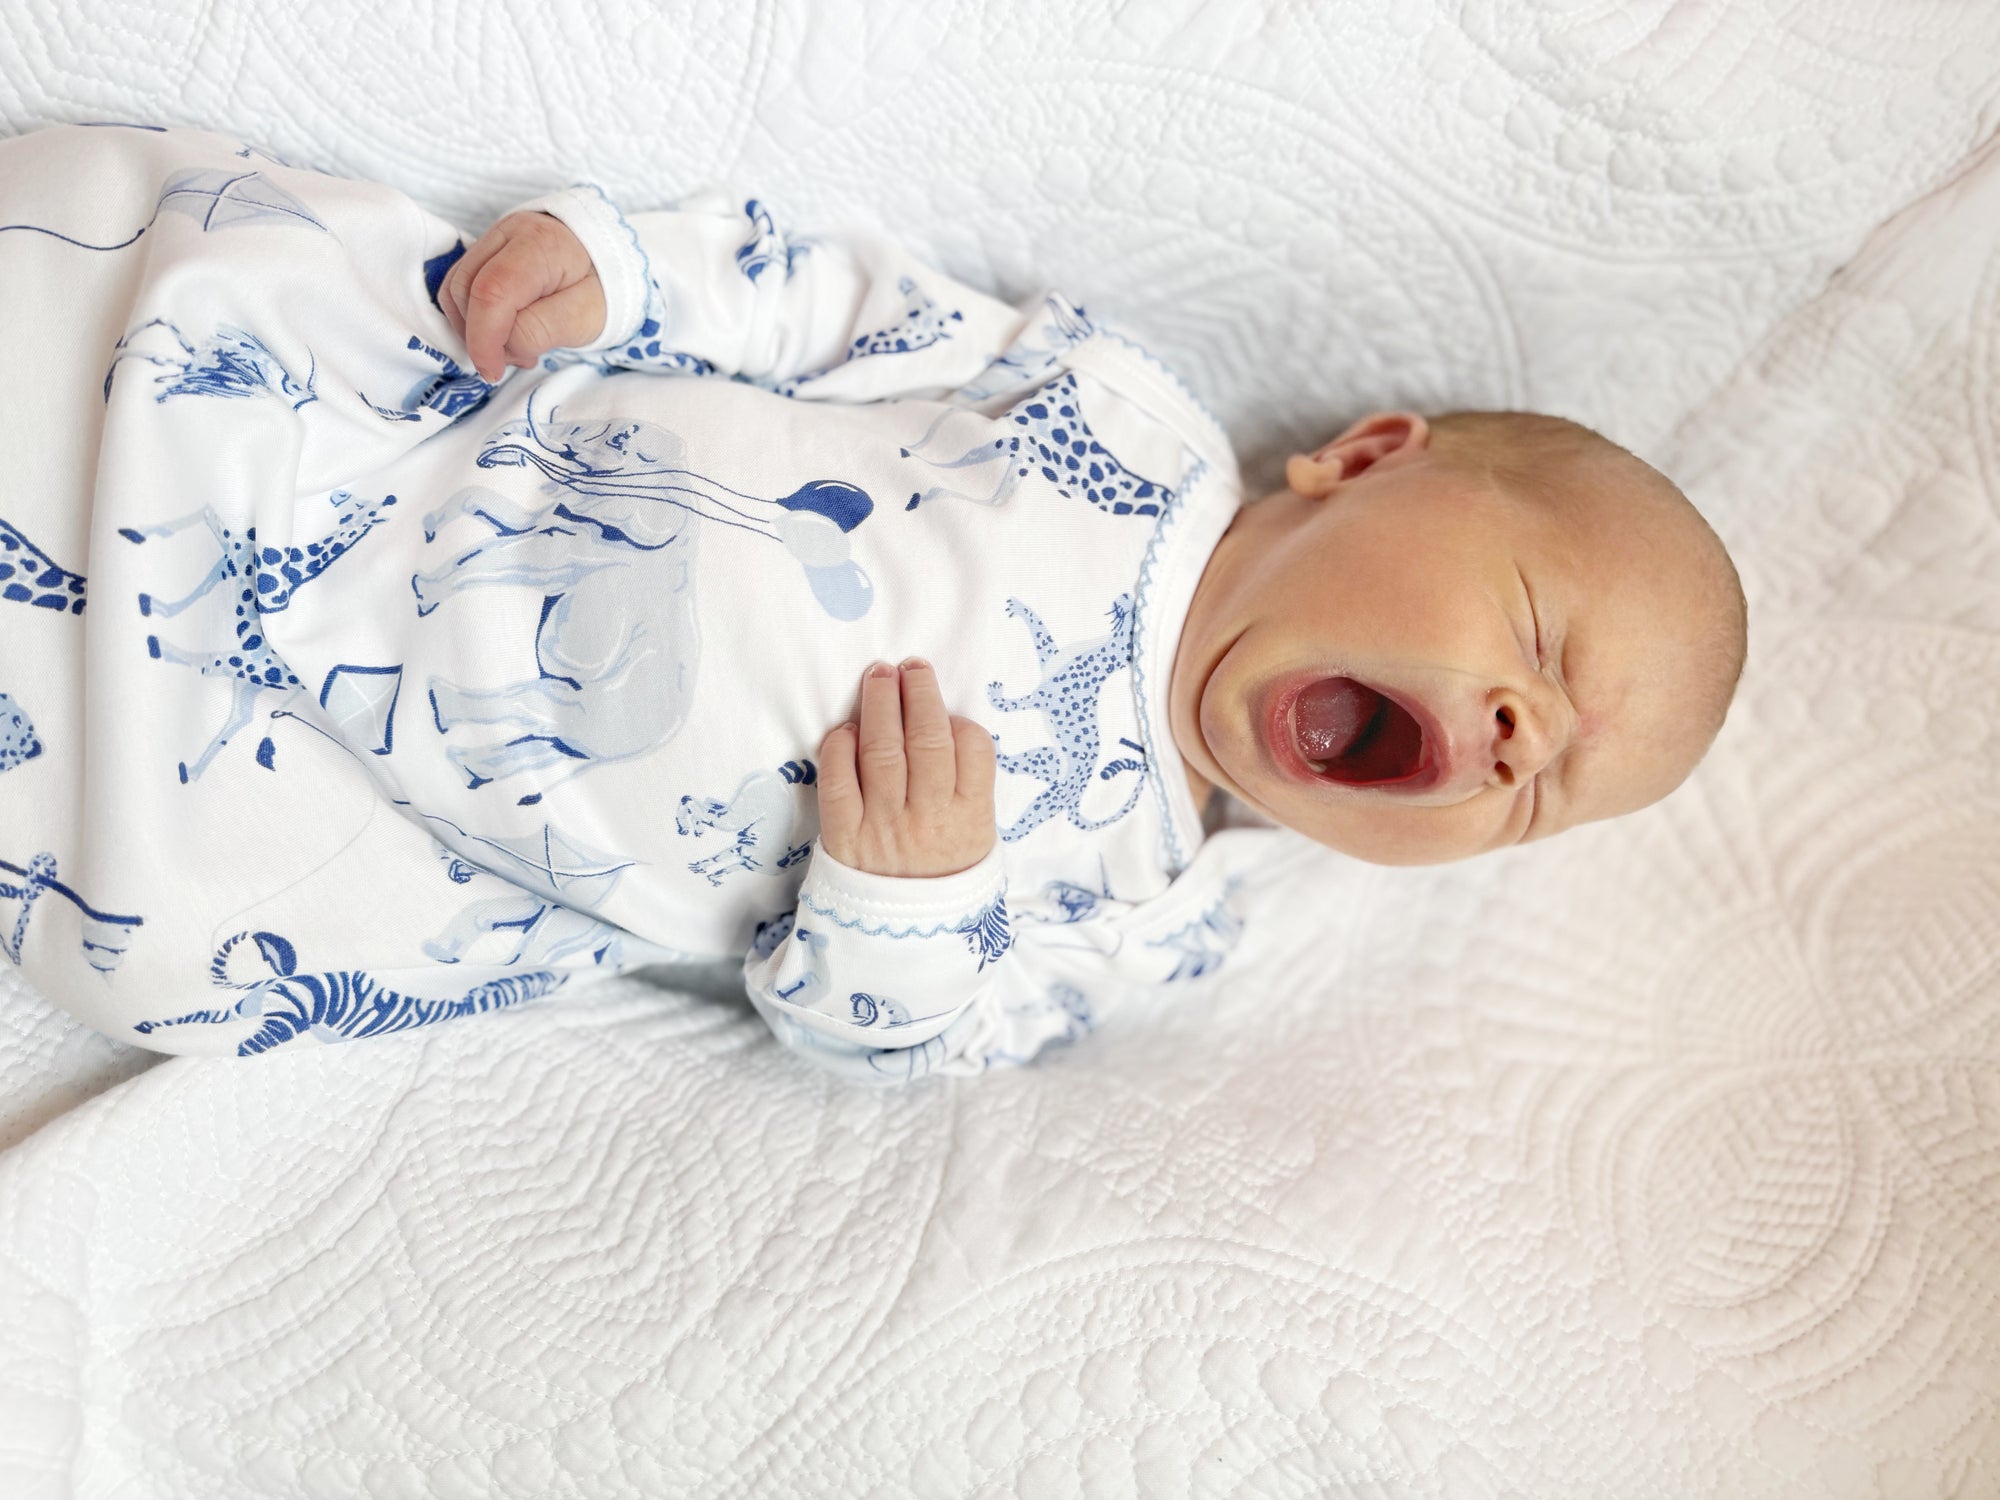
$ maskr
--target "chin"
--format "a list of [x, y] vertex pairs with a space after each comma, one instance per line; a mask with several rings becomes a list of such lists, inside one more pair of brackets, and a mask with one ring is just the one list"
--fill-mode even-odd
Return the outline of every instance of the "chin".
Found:
[[1388, 867], [1432, 866], [1458, 862], [1489, 851], [1489, 846], [1482, 844], [1469, 847], [1461, 840], [1444, 841], [1412, 835], [1409, 831], [1379, 828], [1327, 827], [1323, 812], [1316, 829], [1282, 816], [1281, 810], [1259, 803], [1271, 817], [1325, 847], [1362, 862]]

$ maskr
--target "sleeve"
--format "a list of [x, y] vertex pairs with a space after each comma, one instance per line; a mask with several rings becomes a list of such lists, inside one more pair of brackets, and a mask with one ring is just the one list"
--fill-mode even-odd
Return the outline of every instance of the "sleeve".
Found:
[[1046, 1046], [1074, 1039], [1090, 1028], [1091, 1018], [1080, 994], [1062, 985], [1038, 996], [1015, 952], [1005, 899], [1004, 845], [997, 844], [984, 861], [961, 874], [935, 879], [887, 878], [852, 869], [816, 849], [794, 910], [761, 927], [745, 963], [745, 988], [778, 1039], [813, 1063], [851, 1079], [880, 1083], [905, 1082], [933, 1073], [968, 1074], [1027, 1062]]
[[664, 211], [624, 215], [599, 189], [585, 184], [521, 205], [561, 219], [582, 241], [599, 273], [608, 306], [604, 330], [584, 352], [611, 366], [641, 370], [738, 376], [801, 397], [854, 402], [955, 391], [985, 370], [1022, 330], [1028, 315], [947, 277], [891, 242], [871, 236], [805, 238], [785, 234], [762, 201], [703, 194]]

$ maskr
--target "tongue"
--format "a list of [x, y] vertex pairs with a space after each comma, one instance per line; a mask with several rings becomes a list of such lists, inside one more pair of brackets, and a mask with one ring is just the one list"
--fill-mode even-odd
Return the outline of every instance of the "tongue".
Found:
[[1294, 705], [1294, 727], [1299, 750], [1307, 759], [1321, 763], [1336, 760], [1350, 749], [1374, 719], [1383, 701], [1380, 695], [1350, 678], [1327, 678], [1313, 683], [1302, 689]]

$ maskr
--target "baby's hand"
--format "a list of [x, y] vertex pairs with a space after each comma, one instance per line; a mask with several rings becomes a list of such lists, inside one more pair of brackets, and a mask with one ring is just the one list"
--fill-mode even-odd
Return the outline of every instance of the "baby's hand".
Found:
[[932, 668], [914, 657], [899, 668], [877, 663], [863, 678], [858, 722], [835, 726], [819, 747], [820, 844], [831, 857], [850, 867], [885, 876], [929, 877], [956, 874], [982, 861], [995, 843], [995, 753], [990, 735], [973, 721], [948, 715]]
[[577, 346], [596, 340], [603, 328], [607, 307], [596, 269], [578, 237], [557, 218], [542, 212], [517, 212], [498, 221], [455, 264], [442, 286], [439, 306], [466, 345], [477, 373], [490, 383], [498, 381], [509, 364], [529, 368], [551, 349]]

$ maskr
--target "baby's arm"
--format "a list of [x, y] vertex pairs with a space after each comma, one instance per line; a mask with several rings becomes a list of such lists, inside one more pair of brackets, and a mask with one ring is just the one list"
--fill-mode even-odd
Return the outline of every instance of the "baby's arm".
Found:
[[[479, 361], [533, 363], [532, 355], [553, 347], [585, 348], [605, 363], [633, 369], [740, 375], [803, 397], [856, 402], [954, 390], [976, 377], [1021, 332], [1023, 313], [951, 279], [898, 246], [873, 236], [787, 238], [761, 202], [704, 194], [669, 209], [625, 216], [596, 188], [579, 187], [538, 199], [494, 226], [451, 272], [441, 300]], [[489, 309], [507, 335], [489, 334], [482, 316]]]
[[1001, 1059], [986, 1056], [990, 1044], [1012, 1040], [993, 1015], [1014, 964], [1005, 905], [1005, 869], [994, 818], [994, 753], [990, 737], [978, 724], [948, 715], [933, 669], [914, 659], [901, 667], [874, 666], [863, 680], [857, 722], [835, 727], [821, 745], [819, 768], [821, 834], [794, 913], [765, 932], [745, 965], [749, 993], [782, 1040], [830, 1067], [876, 1079], [905, 1079], [942, 1068], [967, 1072]]

